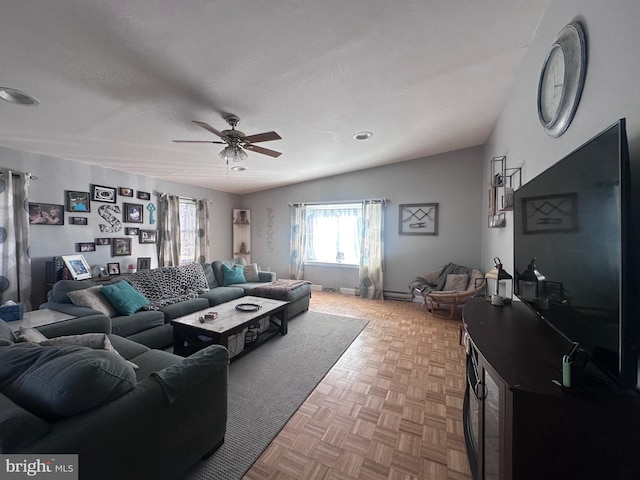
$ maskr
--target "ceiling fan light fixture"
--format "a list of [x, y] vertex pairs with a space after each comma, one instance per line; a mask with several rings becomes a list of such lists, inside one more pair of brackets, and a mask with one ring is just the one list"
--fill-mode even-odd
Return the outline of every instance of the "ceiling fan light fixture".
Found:
[[373, 133], [369, 131], [362, 131], [357, 133], [356, 133], [353, 138], [357, 140], [365, 140], [370, 139], [373, 135]]
[[229, 145], [222, 150], [219, 154], [219, 156], [229, 163], [229, 161], [236, 162], [247, 160], [248, 156], [240, 147], [234, 146]]
[[38, 106], [40, 102], [38, 99], [31, 95], [22, 91], [7, 87], [0, 87], [0, 98], [10, 103], [27, 106]]
[[247, 169], [247, 167], [240, 165], [235, 165], [231, 167], [230, 167], [232, 171], [239, 172], [248, 170]]

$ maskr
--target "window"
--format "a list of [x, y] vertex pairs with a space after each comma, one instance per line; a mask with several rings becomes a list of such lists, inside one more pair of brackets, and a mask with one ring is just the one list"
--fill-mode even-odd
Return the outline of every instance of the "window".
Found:
[[180, 264], [188, 264], [194, 262], [196, 259], [195, 250], [196, 228], [196, 217], [197, 213], [195, 200], [180, 198], [180, 205]]
[[359, 264], [360, 258], [360, 234], [362, 223], [362, 212], [361, 203], [353, 204], [337, 204], [311, 205], [306, 208], [306, 235], [305, 261], [312, 262], [350, 264]]

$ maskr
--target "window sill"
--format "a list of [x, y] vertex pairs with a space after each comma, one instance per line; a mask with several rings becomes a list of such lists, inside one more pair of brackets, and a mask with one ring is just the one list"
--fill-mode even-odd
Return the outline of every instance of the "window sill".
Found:
[[331, 262], [324, 262], [308, 261], [304, 261], [305, 266], [318, 267], [340, 268], [353, 269], [358, 269], [360, 265], [356, 264], [343, 263]]

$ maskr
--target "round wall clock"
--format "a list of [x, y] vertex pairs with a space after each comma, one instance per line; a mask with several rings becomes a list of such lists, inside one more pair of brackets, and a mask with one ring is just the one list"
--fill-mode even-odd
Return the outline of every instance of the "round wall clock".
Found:
[[583, 29], [578, 23], [572, 22], [567, 25], [561, 30], [547, 55], [541, 71], [538, 87], [538, 99], [537, 103], [539, 120], [547, 133], [553, 137], [559, 137], [565, 132], [572, 120], [579, 103], [585, 80], [587, 60], [586, 47], [586, 41]]

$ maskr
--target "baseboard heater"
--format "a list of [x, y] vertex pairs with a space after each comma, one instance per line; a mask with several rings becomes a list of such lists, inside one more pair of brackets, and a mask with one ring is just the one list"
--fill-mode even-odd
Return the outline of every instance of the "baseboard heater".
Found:
[[384, 299], [386, 300], [411, 301], [411, 297], [410, 293], [406, 292], [399, 292], [383, 290]]

